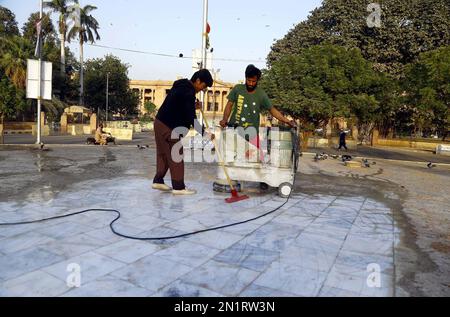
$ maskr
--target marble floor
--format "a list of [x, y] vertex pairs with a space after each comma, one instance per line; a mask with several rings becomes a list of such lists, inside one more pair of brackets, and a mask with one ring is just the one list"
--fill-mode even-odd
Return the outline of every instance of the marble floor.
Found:
[[37, 219], [79, 211], [84, 209], [109, 208], [120, 210], [122, 216], [113, 226], [119, 233], [140, 237], [168, 237], [242, 221], [260, 216], [284, 204], [278, 211], [248, 223], [175, 239], [156, 241], [131, 240], [114, 235], [108, 226], [117, 214], [106, 211], [96, 211], [41, 223], [18, 226], [0, 226], [0, 296], [259, 296], [394, 296], [394, 248], [399, 232], [394, 223], [392, 211], [382, 203], [365, 197], [360, 197], [294, 193], [287, 203], [274, 192], [263, 194], [250, 194], [251, 198], [234, 204], [225, 204], [224, 199], [229, 195], [213, 193], [209, 182], [190, 183], [198, 192], [196, 196], [175, 197], [170, 194], [152, 190], [150, 179], [142, 177], [126, 176], [109, 180], [91, 180], [77, 183], [55, 196], [41, 188], [28, 194], [31, 198], [15, 202], [0, 202], [0, 222], [12, 222]]

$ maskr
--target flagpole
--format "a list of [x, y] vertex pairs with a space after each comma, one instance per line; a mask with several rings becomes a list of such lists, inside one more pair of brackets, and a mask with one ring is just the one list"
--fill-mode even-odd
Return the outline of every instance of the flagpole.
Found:
[[[41, 86], [42, 68], [42, 64], [41, 31], [41, 26], [38, 31], [38, 55], [39, 53], [38, 60], [38, 86], [37, 107], [37, 139], [36, 144], [40, 144], [41, 142], [41, 97], [42, 99], [41, 92]], [[39, 23], [42, 23], [43, 11], [43, 0], [39, 0], [40, 2], [40, 8]]]
[[[203, 16], [202, 37], [202, 56], [201, 69], [206, 69], [207, 67], [207, 54], [206, 50], [208, 49], [206, 48], [207, 42], [207, 34], [208, 12], [208, 0], [203, 0]], [[205, 107], [205, 95], [206, 95], [204, 91], [202, 91], [201, 94], [201, 100], [203, 113], [204, 113]], [[203, 126], [204, 119], [202, 114], [200, 114], [201, 118], [201, 123]]]

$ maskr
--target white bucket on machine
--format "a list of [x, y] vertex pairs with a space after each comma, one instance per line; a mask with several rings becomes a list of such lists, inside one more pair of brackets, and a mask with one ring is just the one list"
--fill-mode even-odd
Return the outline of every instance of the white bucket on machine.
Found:
[[292, 153], [293, 149], [292, 144], [292, 136], [290, 131], [284, 131], [272, 130], [269, 132], [270, 148], [270, 165], [277, 167], [284, 168], [292, 168]]

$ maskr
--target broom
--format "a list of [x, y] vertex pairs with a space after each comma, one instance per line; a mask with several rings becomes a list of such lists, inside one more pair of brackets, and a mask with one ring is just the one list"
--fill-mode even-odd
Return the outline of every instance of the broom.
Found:
[[[237, 191], [233, 185], [230, 177], [219, 150], [216, 141], [215, 137], [213, 140], [215, 151], [217, 154], [219, 161], [219, 165], [223, 166], [222, 167], [228, 183], [231, 189], [231, 197], [226, 199], [225, 198], [226, 203], [232, 203], [241, 201], [247, 199], [249, 199], [249, 196], [245, 195], [243, 195], [239, 196]], [[206, 128], [209, 129], [209, 126], [203, 111], [204, 110], [200, 108], [201, 113], [205, 123]]]

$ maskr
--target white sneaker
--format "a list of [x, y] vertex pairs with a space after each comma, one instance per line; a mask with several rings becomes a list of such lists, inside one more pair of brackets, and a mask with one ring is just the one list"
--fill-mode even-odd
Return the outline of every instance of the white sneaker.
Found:
[[154, 183], [152, 186], [153, 189], [155, 189], [163, 191], [171, 191], [172, 189], [168, 185], [164, 184]]
[[172, 190], [172, 194], [175, 195], [193, 195], [197, 193], [197, 191], [193, 189], [184, 188], [186, 189], [180, 190]]

